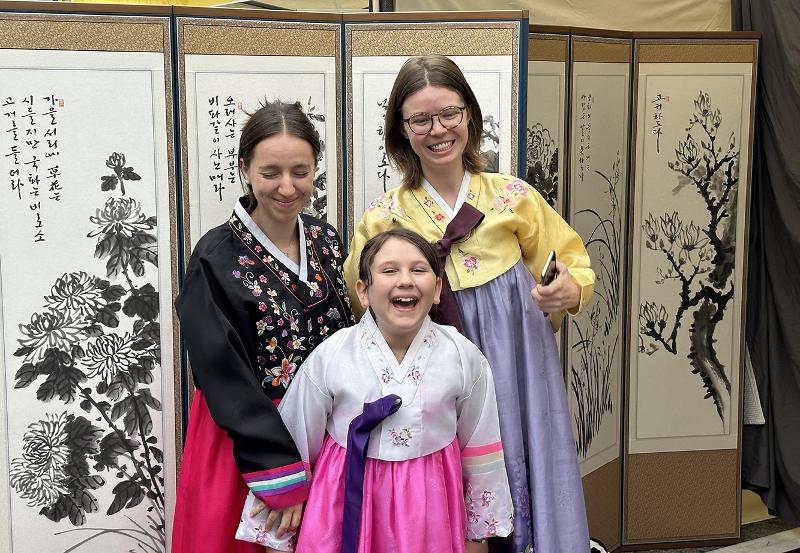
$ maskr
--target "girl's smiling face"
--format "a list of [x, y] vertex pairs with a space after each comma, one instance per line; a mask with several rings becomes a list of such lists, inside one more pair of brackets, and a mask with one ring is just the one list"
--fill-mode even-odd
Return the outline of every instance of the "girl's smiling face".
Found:
[[364, 309], [371, 308], [379, 329], [390, 346], [401, 344], [409, 345], [421, 327], [432, 305], [439, 302], [441, 287], [441, 279], [436, 275], [423, 254], [415, 245], [400, 238], [392, 237], [384, 243], [375, 256], [370, 267], [370, 284], [358, 280], [356, 284], [356, 292]]

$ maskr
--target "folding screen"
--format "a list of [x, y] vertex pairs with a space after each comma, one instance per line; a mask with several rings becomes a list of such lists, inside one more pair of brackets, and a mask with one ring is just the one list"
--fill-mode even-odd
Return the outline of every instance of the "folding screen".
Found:
[[[177, 238], [173, 221], [175, 215], [170, 26], [169, 17], [92, 16], [1, 12], [0, 17], [0, 233], [0, 414], [0, 441], [8, 450], [0, 459], [0, 550], [17, 553], [48, 551], [166, 551], [174, 493], [179, 434], [174, 415], [178, 351], [171, 306], [177, 286]], [[3, 10], [23, 9], [6, 3]]]
[[[519, 128], [521, 83], [520, 75], [522, 59], [519, 49], [526, 47], [527, 17], [523, 12], [509, 12], [492, 12], [447, 14], [378, 14], [345, 16], [345, 73], [347, 112], [347, 222], [349, 230], [359, 220], [369, 202], [389, 188], [399, 185], [398, 175], [390, 167], [383, 144], [384, 120], [387, 100], [397, 73], [405, 60], [412, 56], [430, 54], [448, 55], [459, 65], [475, 93], [483, 114], [484, 132], [482, 149], [490, 164], [486, 170], [517, 174], [519, 160]], [[456, 15], [460, 21], [451, 20]]]
[[525, 133], [526, 165], [524, 179], [540, 192], [550, 205], [562, 214], [565, 183], [567, 120], [567, 73], [569, 58], [569, 34], [558, 34], [558, 29], [532, 28], [528, 40], [527, 128]]
[[739, 537], [740, 473], [740, 379], [743, 345], [743, 299], [747, 233], [749, 165], [758, 41], [709, 37], [642, 39], [635, 42], [633, 183], [631, 232], [629, 372], [623, 540], [628, 544]]
[[627, 169], [629, 124], [631, 40], [626, 38], [573, 36], [571, 49], [570, 160], [567, 218], [575, 230], [582, 236], [597, 276], [593, 303], [578, 316], [567, 318], [565, 360], [567, 370], [567, 387], [577, 451], [583, 480], [591, 535], [600, 539], [611, 549], [620, 544], [621, 427], [622, 395], [622, 380], [624, 372], [624, 328], [625, 254], [628, 177]]
[[[280, 13], [238, 10], [176, 9], [179, 76], [180, 74], [184, 201], [188, 234], [187, 246], [192, 245], [208, 230], [227, 221], [237, 200], [243, 194], [238, 172], [238, 145], [241, 129], [248, 116], [265, 101], [299, 102], [314, 124], [324, 145], [314, 182], [315, 190], [307, 212], [342, 228], [343, 218], [340, 208], [342, 163], [341, 138], [340, 17], [322, 14], [302, 14], [303, 21], [279, 20]], [[236, 16], [236, 19], [222, 19], [221, 15]], [[214, 18], [196, 17], [212, 14]]]

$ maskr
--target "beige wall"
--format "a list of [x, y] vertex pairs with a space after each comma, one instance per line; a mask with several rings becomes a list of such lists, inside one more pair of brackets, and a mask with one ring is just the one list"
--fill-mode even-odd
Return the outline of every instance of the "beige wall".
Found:
[[395, 0], [395, 11], [437, 11], [525, 9], [529, 11], [531, 24], [571, 26], [636, 31], [731, 31], [731, 0], [496, 0], [492, 2], [485, 0]]

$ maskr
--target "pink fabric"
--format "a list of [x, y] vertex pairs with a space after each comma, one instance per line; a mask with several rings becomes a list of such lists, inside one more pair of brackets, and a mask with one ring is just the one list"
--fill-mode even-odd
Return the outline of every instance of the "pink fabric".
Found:
[[465, 449], [461, 452], [464, 457], [480, 456], [498, 452], [503, 450], [502, 443], [503, 442], [499, 441], [491, 444], [475, 447], [463, 448]]
[[[454, 440], [450, 445], [427, 456], [406, 461], [385, 461], [367, 458], [364, 481], [364, 496], [358, 553], [418, 553], [427, 551], [439, 553], [463, 553], [467, 525], [462, 478], [461, 459], [458, 443]], [[328, 436], [315, 468], [309, 499], [304, 513], [296, 553], [339, 553], [341, 547], [344, 492], [344, 474], [346, 449], [340, 446]]]
[[186, 440], [177, 487], [177, 498], [173, 528], [171, 553], [264, 553], [264, 547], [257, 544], [236, 540], [234, 538], [248, 489], [239, 472], [233, 457], [231, 440], [226, 434], [212, 419], [202, 392], [196, 390], [192, 403]]

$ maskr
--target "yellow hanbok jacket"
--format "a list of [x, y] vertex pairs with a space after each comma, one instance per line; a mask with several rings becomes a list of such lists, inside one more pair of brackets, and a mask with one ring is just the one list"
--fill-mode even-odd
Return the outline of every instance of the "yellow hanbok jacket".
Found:
[[[575, 316], [591, 300], [596, 276], [590, 266], [590, 260], [581, 238], [547, 202], [527, 183], [513, 176], [490, 173], [479, 173], [471, 176], [464, 201], [471, 204], [485, 214], [484, 221], [466, 238], [454, 245], [444, 267], [453, 291], [479, 286], [505, 273], [522, 258], [537, 282], [549, 252], [555, 250], [559, 261], [568, 266], [570, 274], [581, 288], [580, 304], [568, 312]], [[432, 196], [422, 187], [415, 188], [397, 187], [376, 198], [368, 207], [353, 234], [344, 268], [345, 279], [349, 286], [354, 311], [359, 317], [362, 310], [354, 291], [358, 275], [358, 262], [362, 248], [368, 239], [383, 231], [399, 227], [416, 231], [431, 242], [441, 239], [451, 219]], [[564, 314], [551, 317], [554, 329], [560, 327]]]

